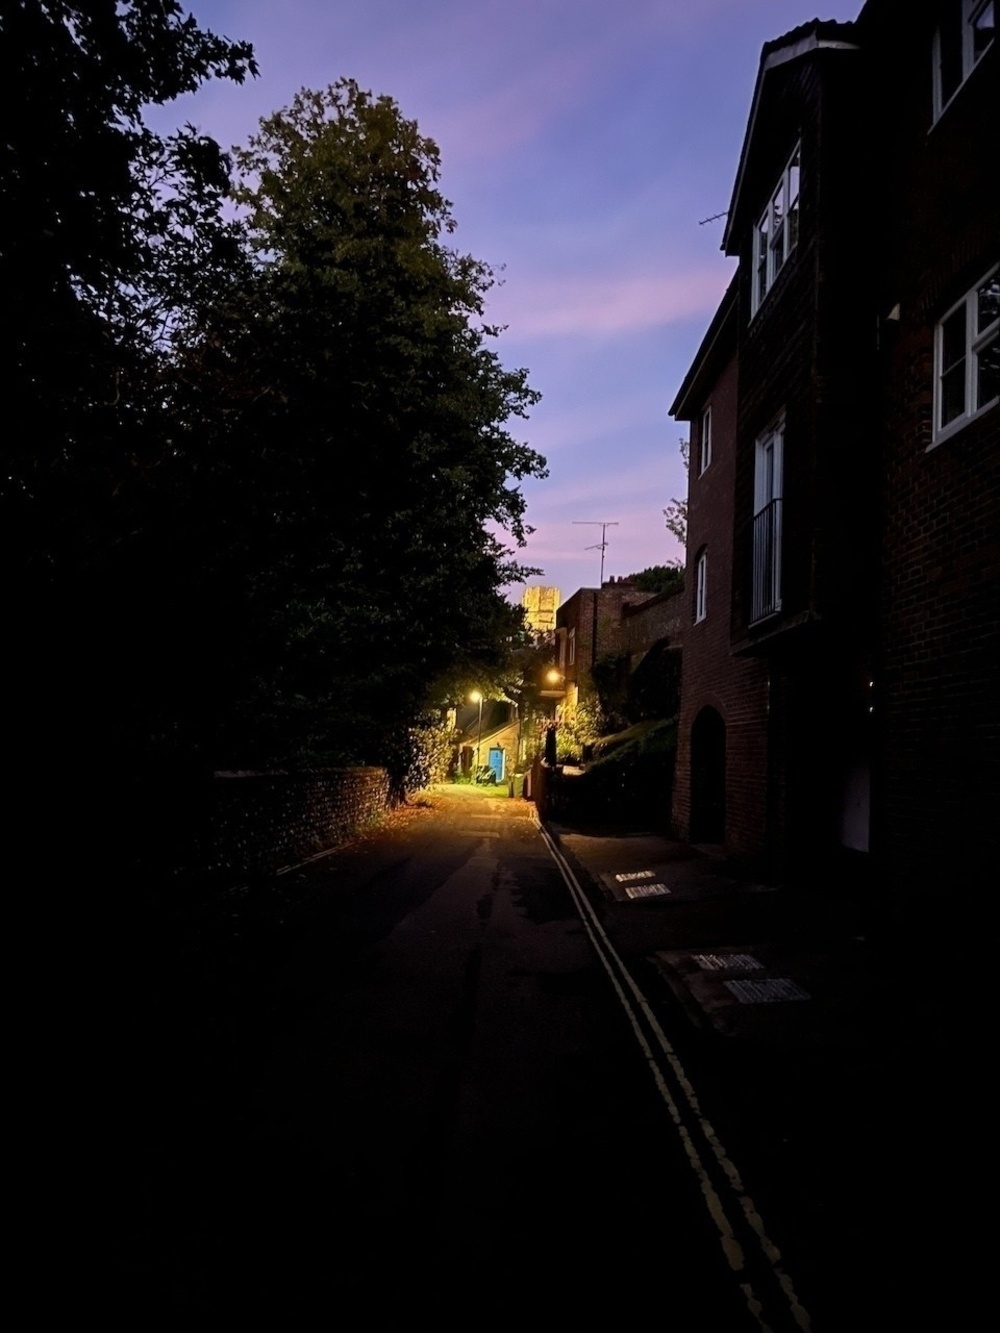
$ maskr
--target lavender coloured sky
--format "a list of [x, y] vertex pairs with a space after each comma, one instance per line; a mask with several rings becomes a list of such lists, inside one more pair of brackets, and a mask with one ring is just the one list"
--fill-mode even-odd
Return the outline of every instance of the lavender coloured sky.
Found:
[[388, 93], [442, 150], [443, 187], [459, 226], [452, 243], [504, 272], [487, 310], [489, 320], [507, 326], [495, 347], [506, 366], [525, 366], [543, 401], [515, 433], [548, 458], [550, 477], [524, 486], [533, 534], [518, 558], [545, 570], [534, 582], [554, 583], [566, 596], [599, 580], [601, 529], [574, 523], [608, 520], [605, 578], [684, 558], [663, 523], [662, 508], [687, 488], [678, 442], [686, 432], [667, 412], [734, 267], [720, 251], [723, 221], [700, 223], [728, 206], [762, 44], [810, 18], [853, 19], [861, 1], [827, 0], [819, 14], [804, 0], [338, 0], [187, 0], [202, 27], [255, 44], [261, 77], [243, 88], [217, 83], [149, 118], [160, 128], [188, 119], [227, 146], [246, 141], [261, 117], [289, 103], [295, 92], [349, 76], [376, 94]]

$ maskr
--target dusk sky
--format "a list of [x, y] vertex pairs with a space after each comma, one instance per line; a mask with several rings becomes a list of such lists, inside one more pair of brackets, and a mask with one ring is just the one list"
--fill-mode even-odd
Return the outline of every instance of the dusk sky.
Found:
[[686, 432], [667, 412], [734, 267], [720, 251], [723, 220], [698, 224], [728, 207], [762, 44], [810, 18], [854, 19], [862, 0], [826, 0], [818, 12], [808, 0], [369, 0], [193, 0], [188, 6], [205, 29], [254, 43], [261, 76], [249, 85], [213, 84], [154, 118], [157, 127], [187, 119], [228, 147], [246, 140], [262, 116], [287, 105], [300, 87], [319, 88], [347, 75], [374, 94], [389, 94], [442, 151], [442, 187], [459, 225], [450, 243], [503, 271], [503, 284], [492, 292], [486, 316], [507, 327], [495, 346], [505, 366], [525, 366], [543, 401], [514, 433], [548, 458], [550, 477], [524, 486], [533, 536], [518, 558], [545, 571], [531, 582], [557, 585], [564, 597], [599, 580], [601, 529], [573, 523], [609, 520], [605, 578], [680, 559], [683, 553], [664, 527], [662, 509], [687, 486], [677, 442]]

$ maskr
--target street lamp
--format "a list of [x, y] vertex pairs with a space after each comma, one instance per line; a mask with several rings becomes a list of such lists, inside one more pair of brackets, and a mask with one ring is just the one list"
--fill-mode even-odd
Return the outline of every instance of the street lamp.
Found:
[[541, 696], [555, 701], [552, 706], [553, 717], [558, 719], [560, 711], [560, 702], [564, 703], [566, 698], [566, 681], [563, 673], [553, 666], [546, 671], [544, 683], [546, 687], [542, 689]]
[[482, 709], [483, 697], [481, 692], [473, 690], [469, 696], [470, 700], [474, 703], [478, 703], [479, 708], [478, 717], [478, 722], [477, 743], [475, 752], [474, 777], [478, 774], [482, 726]]

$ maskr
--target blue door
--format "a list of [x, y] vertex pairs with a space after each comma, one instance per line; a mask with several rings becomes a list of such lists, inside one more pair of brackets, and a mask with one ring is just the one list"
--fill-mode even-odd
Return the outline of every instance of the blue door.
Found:
[[504, 750], [500, 747], [491, 747], [489, 751], [488, 762], [489, 766], [494, 772], [496, 776], [496, 781], [498, 784], [502, 782], [504, 777]]

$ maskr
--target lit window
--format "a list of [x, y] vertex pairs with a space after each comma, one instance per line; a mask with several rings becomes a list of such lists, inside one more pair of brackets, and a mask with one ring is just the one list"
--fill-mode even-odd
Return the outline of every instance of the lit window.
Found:
[[697, 560], [696, 573], [695, 624], [705, 619], [707, 614], [707, 552], [702, 551]]
[[701, 418], [699, 445], [699, 476], [703, 473], [712, 462], [712, 417], [711, 406], [707, 406], [704, 411]]
[[753, 528], [751, 622], [755, 622], [781, 610], [781, 559], [784, 420], [780, 419], [756, 441], [755, 462], [755, 490]]
[[995, 403], [1000, 395], [1000, 269], [995, 268], [944, 315], [935, 328], [935, 376], [934, 443], [958, 430], [969, 420]]
[[781, 176], [755, 229], [752, 304], [752, 313], [756, 313], [797, 243], [799, 226], [800, 149], [797, 147]]
[[937, 120], [993, 41], [995, 30], [995, 0], [948, 0], [941, 23], [935, 33], [933, 45], [933, 117]]

